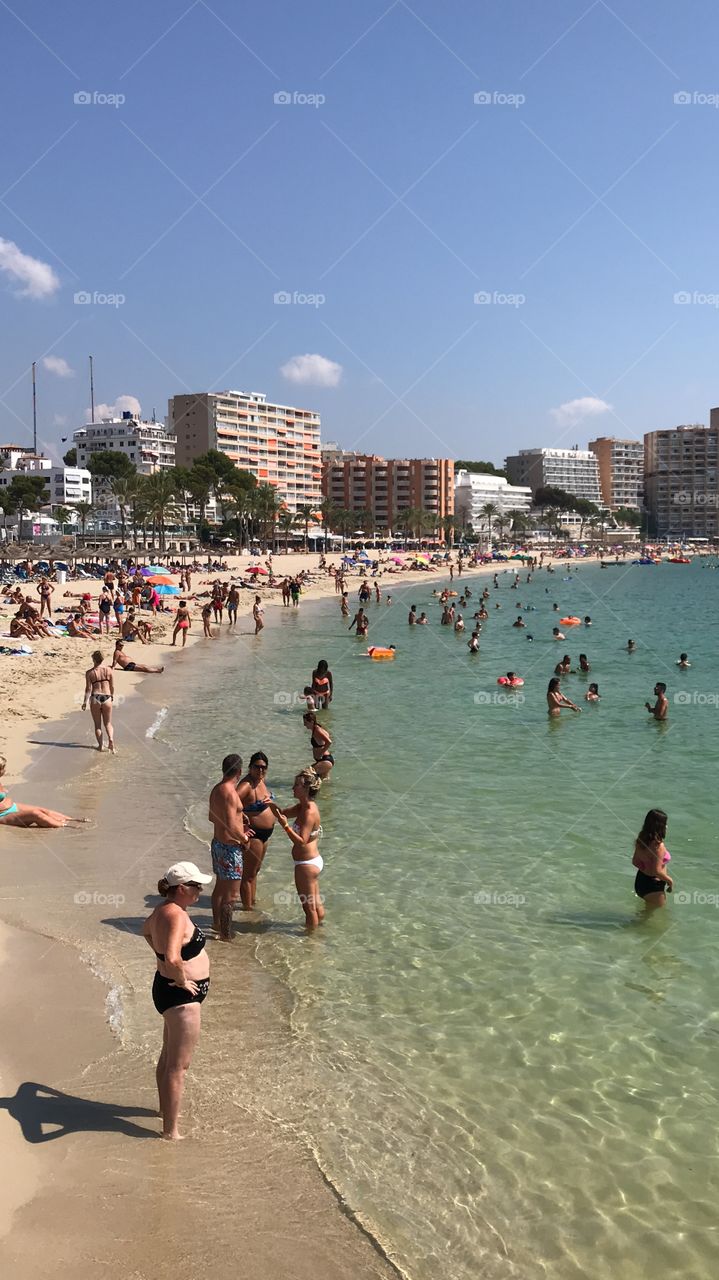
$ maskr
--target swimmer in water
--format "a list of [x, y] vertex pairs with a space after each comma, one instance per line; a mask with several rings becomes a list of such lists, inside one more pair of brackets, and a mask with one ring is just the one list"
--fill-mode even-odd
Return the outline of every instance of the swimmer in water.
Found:
[[562, 693], [559, 688], [560, 683], [559, 678], [555, 676], [549, 681], [547, 693], [548, 714], [552, 717], [559, 717], [563, 708], [569, 708], [576, 712], [582, 711]]
[[417, 620], [417, 625], [428, 625], [428, 619], [426, 614], [427, 613], [423, 611], [420, 616]]
[[525, 627], [526, 624], [522, 618], [518, 617], [513, 623], [512, 626], [515, 628], [521, 629]]
[[636, 650], [636, 645], [634, 640], [630, 639], [627, 644], [627, 651], [631, 653]]
[[588, 661], [586, 654], [580, 653], [579, 658], [579, 667], [580, 671], [587, 673], [591, 672], [591, 667]]
[[468, 649], [471, 655], [479, 652], [479, 633], [475, 630], [472, 634], [468, 643]]
[[555, 676], [559, 676], [573, 674], [573, 671], [571, 667], [571, 660], [569, 655], [564, 655], [562, 660], [555, 666]]
[[341, 616], [345, 617], [349, 615], [349, 607], [348, 594], [346, 591], [342, 593], [341, 600]]
[[589, 702], [600, 702], [600, 697], [597, 683], [591, 683], [585, 696], [585, 700]]
[[367, 635], [368, 631], [369, 620], [362, 607], [360, 607], [355, 616], [348, 629], [350, 631], [356, 626], [356, 633], [358, 637], [363, 637]]
[[587, 626], [591, 626], [592, 622], [591, 618], [588, 614], [584, 619], [584, 625]]
[[679, 659], [676, 664], [678, 668], [683, 670], [691, 668], [691, 664], [688, 660], [688, 655], [685, 653], [681, 653]]
[[656, 702], [653, 707], [649, 702], [645, 703], [646, 710], [657, 720], [662, 721], [666, 720], [668, 711], [668, 701], [666, 695], [666, 684], [663, 682], [657, 682], [654, 688], [654, 694], [656, 698]]
[[554, 627], [552, 635], [554, 641], [562, 641], [566, 639], [565, 634], [561, 633], [558, 627]]
[[454, 629], [455, 633], [459, 633], [463, 632], [465, 628], [463, 619], [460, 615], [457, 619], [454, 625]]
[[412, 604], [409, 612], [408, 621], [408, 625], [416, 625], [417, 621], [417, 606], [414, 604]]

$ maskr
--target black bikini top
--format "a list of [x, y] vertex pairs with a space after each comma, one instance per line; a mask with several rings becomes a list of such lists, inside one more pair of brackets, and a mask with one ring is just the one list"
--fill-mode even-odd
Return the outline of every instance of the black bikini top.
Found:
[[[186, 962], [196, 957], [204, 948], [206, 944], [206, 937], [197, 925], [195, 926], [194, 931], [190, 939], [181, 947], [181, 959]], [[157, 958], [164, 962], [165, 960], [165, 953], [156, 953]]]

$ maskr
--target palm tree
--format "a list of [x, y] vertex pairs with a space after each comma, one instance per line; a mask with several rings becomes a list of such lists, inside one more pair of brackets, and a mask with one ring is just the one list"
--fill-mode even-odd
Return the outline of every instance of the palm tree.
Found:
[[279, 515], [282, 509], [282, 503], [274, 486], [268, 483], [261, 483], [254, 489], [249, 491], [249, 502], [253, 523], [260, 534], [262, 540], [266, 546], [269, 540], [274, 541], [274, 529]]
[[500, 545], [505, 541], [505, 537], [508, 530], [511, 526], [511, 521], [509, 518], [504, 512], [500, 511], [496, 518], [495, 525], [498, 531], [498, 536]]
[[481, 507], [480, 515], [486, 519], [488, 528], [488, 544], [491, 549], [492, 542], [492, 522], [494, 518], [498, 513], [499, 509], [495, 504], [490, 502]]
[[63, 532], [66, 525], [71, 523], [72, 517], [72, 512], [66, 507], [61, 505], [54, 508], [53, 517], [60, 528], [61, 533]]
[[298, 504], [296, 511], [297, 524], [303, 528], [304, 532], [304, 549], [306, 553], [308, 549], [308, 539], [309, 525], [316, 522], [315, 510], [313, 506], [309, 504]]
[[95, 509], [92, 503], [82, 501], [75, 504], [75, 509], [80, 520], [81, 526], [81, 534], [84, 541], [87, 519], [94, 513]]
[[439, 527], [442, 531], [451, 549], [454, 545], [454, 541], [455, 529], [459, 518], [455, 515], [448, 515], [443, 517], [439, 521]]
[[176, 490], [173, 478], [169, 471], [159, 471], [147, 477], [143, 486], [149, 509], [149, 515], [159, 531], [160, 551], [164, 552], [166, 548], [166, 518], [175, 519], [179, 513], [176, 501]]
[[124, 546], [126, 537], [126, 512], [131, 503], [132, 491], [134, 477], [126, 477], [118, 478], [112, 477], [109, 483], [110, 491], [115, 499], [120, 513], [121, 531], [121, 539]]
[[286, 555], [288, 551], [288, 544], [289, 536], [295, 527], [296, 521], [295, 515], [287, 509], [283, 509], [279, 514], [277, 523], [280, 534], [284, 536], [284, 550]]

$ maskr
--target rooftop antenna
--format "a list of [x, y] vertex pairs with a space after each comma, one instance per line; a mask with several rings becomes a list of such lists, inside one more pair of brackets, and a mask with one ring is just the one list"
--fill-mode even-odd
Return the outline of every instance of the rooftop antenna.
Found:
[[37, 455], [37, 426], [36, 403], [36, 362], [32, 362], [32, 389], [33, 411], [33, 453]]
[[93, 363], [93, 357], [91, 354], [89, 357], [90, 383], [91, 415], [91, 422], [94, 422], [95, 418], [94, 403], [94, 386]]

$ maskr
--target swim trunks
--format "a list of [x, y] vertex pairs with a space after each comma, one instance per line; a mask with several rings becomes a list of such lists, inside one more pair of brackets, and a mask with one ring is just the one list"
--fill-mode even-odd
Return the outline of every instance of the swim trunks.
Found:
[[241, 847], [222, 842], [214, 837], [211, 844], [211, 851], [213, 871], [220, 880], [241, 880], [243, 873], [243, 856]]

